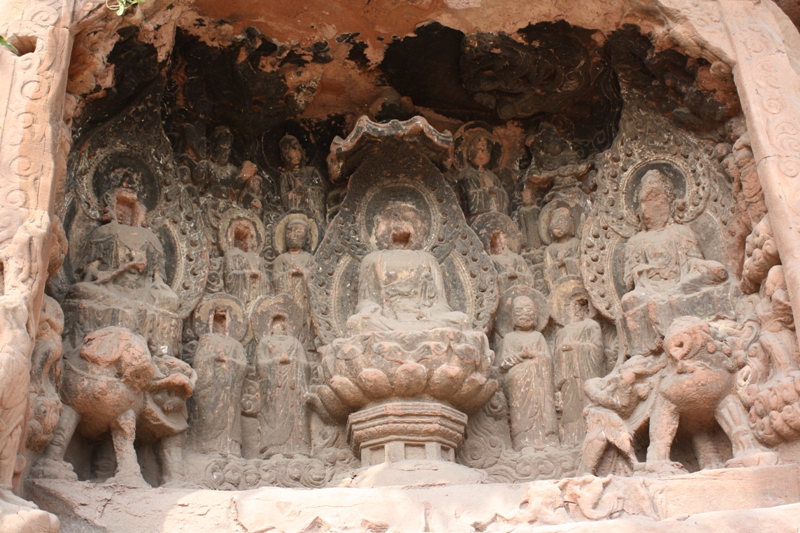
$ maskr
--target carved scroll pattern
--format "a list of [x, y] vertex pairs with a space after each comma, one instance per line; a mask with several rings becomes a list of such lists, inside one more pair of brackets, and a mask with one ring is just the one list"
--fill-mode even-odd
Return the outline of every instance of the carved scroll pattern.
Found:
[[797, 118], [800, 114], [800, 100], [797, 89], [800, 84], [800, 78], [791, 61], [777, 17], [785, 17], [773, 3], [749, 4], [727, 0], [719, 0], [722, 19], [730, 34], [737, 59], [734, 74], [742, 101], [767, 208], [774, 219], [783, 221], [775, 226], [775, 237], [787, 275], [787, 283], [791, 297], [795, 320], [800, 316], [800, 243], [796, 229], [800, 224], [800, 181], [800, 159], [797, 155], [800, 148], [800, 125]]

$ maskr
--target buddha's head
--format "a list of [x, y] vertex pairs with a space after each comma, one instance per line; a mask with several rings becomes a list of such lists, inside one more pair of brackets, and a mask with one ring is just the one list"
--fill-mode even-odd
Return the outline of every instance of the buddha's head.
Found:
[[561, 242], [574, 236], [574, 224], [571, 211], [565, 207], [561, 207], [554, 210], [550, 219], [549, 228], [551, 234], [554, 241]]
[[508, 249], [508, 238], [505, 232], [501, 229], [495, 229], [492, 233], [490, 237], [490, 251], [489, 249], [491, 255], [503, 255]]
[[141, 204], [135, 191], [125, 187], [118, 187], [110, 196], [106, 214], [104, 218], [108, 220], [114, 220], [122, 225], [137, 227], [145, 227], [146, 208]]
[[230, 243], [232, 246], [246, 253], [255, 252], [258, 247], [256, 230], [252, 222], [245, 219], [238, 219], [233, 222], [228, 232]]
[[401, 202], [391, 202], [375, 217], [374, 234], [377, 247], [384, 250], [398, 250], [405, 249], [409, 250], [420, 249], [424, 246], [425, 230], [421, 215], [417, 208], [410, 204]]
[[287, 317], [282, 314], [277, 314], [272, 317], [269, 328], [270, 335], [288, 335], [288, 330]]
[[217, 307], [211, 315], [209, 327], [211, 333], [224, 336], [228, 335], [228, 310], [224, 307]]
[[577, 323], [589, 317], [591, 313], [590, 303], [586, 293], [581, 292], [573, 296], [569, 304], [568, 312], [570, 323]]
[[305, 157], [305, 152], [298, 139], [291, 135], [285, 135], [281, 140], [279, 144], [282, 159], [285, 166], [290, 169], [294, 169], [299, 167], [303, 164]]
[[672, 205], [675, 198], [671, 185], [661, 171], [653, 169], [643, 175], [641, 186], [636, 197], [639, 203], [638, 216], [644, 230], [658, 230], [664, 228], [670, 221], [672, 217]]
[[492, 144], [489, 138], [484, 135], [477, 135], [470, 143], [467, 154], [470, 162], [478, 168], [482, 169], [488, 166], [491, 160]]
[[515, 328], [524, 331], [532, 331], [536, 326], [536, 315], [534, 302], [530, 297], [522, 295], [515, 298], [512, 304], [512, 318]]
[[291, 252], [296, 252], [305, 249], [307, 245], [310, 229], [308, 222], [300, 218], [296, 218], [287, 224], [285, 232], [285, 238], [286, 248]]

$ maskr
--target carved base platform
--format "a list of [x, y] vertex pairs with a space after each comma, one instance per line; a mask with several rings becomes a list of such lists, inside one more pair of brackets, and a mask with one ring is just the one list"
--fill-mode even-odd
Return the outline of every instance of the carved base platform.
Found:
[[456, 451], [463, 441], [468, 418], [464, 413], [438, 402], [408, 401], [404, 402], [391, 402], [363, 409], [349, 416], [347, 430], [349, 441], [360, 458], [363, 466], [406, 460], [435, 460], [454, 461]]
[[800, 517], [800, 467], [792, 464], [770, 467], [708, 470], [692, 474], [662, 478], [583, 477], [518, 484], [449, 485], [444, 486], [316, 489], [310, 499], [308, 490], [270, 487], [252, 491], [220, 491], [177, 489], [140, 489], [58, 480], [27, 481], [27, 494], [43, 509], [59, 515], [63, 533], [94, 531], [128, 533], [134, 523], [137, 531], [202, 533], [209, 532], [317, 531], [468, 532], [481, 531], [500, 533], [515, 531], [592, 532], [645, 531], [659, 533], [736, 532], [769, 531], [773, 533], [796, 533]]

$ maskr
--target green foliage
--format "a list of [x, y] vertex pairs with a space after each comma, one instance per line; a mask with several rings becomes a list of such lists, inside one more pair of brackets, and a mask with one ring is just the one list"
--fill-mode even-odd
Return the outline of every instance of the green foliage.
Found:
[[1, 35], [0, 36], [0, 45], [1, 45], [7, 48], [17, 55], [19, 55], [19, 53], [18, 49], [11, 44], [11, 43], [6, 40], [6, 38]]
[[143, 3], [146, 0], [106, 0], [105, 4], [108, 9], [115, 11], [118, 16], [123, 16], [126, 12], [130, 8], [137, 4]]

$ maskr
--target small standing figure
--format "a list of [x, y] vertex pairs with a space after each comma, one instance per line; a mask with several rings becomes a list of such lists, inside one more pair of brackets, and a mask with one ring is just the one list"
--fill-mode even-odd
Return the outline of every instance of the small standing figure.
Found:
[[588, 379], [605, 376], [605, 365], [602, 332], [598, 323], [592, 319], [588, 295], [579, 280], [560, 286], [566, 290], [552, 294], [553, 301], [558, 298], [566, 302], [564, 312], [566, 325], [555, 334], [555, 381], [557, 405], [562, 413], [560, 439], [562, 445], [569, 446], [577, 445], [583, 442], [585, 435], [585, 426], [583, 413], [586, 402], [584, 392], [584, 384]]
[[522, 205], [519, 209], [516, 215], [516, 219], [519, 225], [522, 235], [522, 248], [523, 254], [532, 254], [539, 250], [543, 245], [539, 231], [539, 217], [541, 209], [536, 203], [536, 199], [533, 190], [525, 184], [521, 194]]
[[502, 343], [500, 368], [507, 373], [504, 386], [509, 403], [512, 441], [515, 449], [520, 450], [527, 447], [542, 448], [549, 445], [557, 446], [559, 442], [553, 383], [553, 361], [545, 338], [536, 328], [536, 313], [534, 300], [527, 296], [519, 296], [513, 300], [512, 317], [515, 331], [507, 333]]
[[526, 261], [517, 253], [508, 248], [508, 236], [500, 229], [495, 229], [492, 234], [490, 240], [490, 253], [493, 261], [498, 272], [498, 292], [502, 295], [508, 289], [514, 286], [519, 285], [534, 287], [534, 277]]
[[525, 259], [518, 253], [521, 245], [522, 236], [519, 229], [510, 217], [497, 212], [483, 213], [473, 220], [471, 226], [483, 243], [485, 250], [489, 252], [497, 272], [497, 286], [500, 296], [504, 295], [509, 288], [517, 286], [524, 286], [533, 288], [535, 281], [534, 275]]
[[[278, 256], [273, 264], [272, 278], [276, 294], [284, 293], [289, 295], [298, 305], [303, 313], [303, 322], [298, 329], [298, 336], [303, 342], [305, 347], [310, 350], [314, 349], [312, 320], [308, 284], [309, 267], [313, 259], [307, 248], [312, 240], [312, 226], [313, 222], [304, 215], [296, 213], [288, 215], [283, 241], [285, 246], [278, 246], [285, 250]], [[282, 228], [279, 222], [278, 232]], [[280, 239], [276, 239], [276, 243], [280, 244]]]
[[220, 296], [200, 306], [195, 312], [197, 329], [207, 331], [200, 336], [193, 360], [193, 366], [198, 376], [192, 400], [191, 417], [192, 422], [189, 431], [189, 448], [200, 453], [219, 453], [225, 455], [241, 456], [241, 399], [247, 364], [244, 348], [238, 338], [245, 330], [241, 321], [243, 314], [240, 303], [226, 296]]
[[[63, 369], [62, 352], [62, 336], [64, 325], [64, 315], [57, 301], [45, 293], [42, 302], [42, 306], [31, 361], [27, 442], [26, 447], [37, 452], [42, 452], [51, 440], [63, 408], [58, 389]], [[59, 218], [55, 217], [50, 231], [48, 275], [50, 280], [59, 272], [67, 252], [67, 239]]]
[[644, 355], [658, 351], [662, 344], [663, 335], [674, 319], [682, 315], [696, 315], [703, 313], [718, 317], [733, 314], [729, 296], [728, 273], [724, 265], [716, 261], [705, 259], [698, 234], [691, 228], [674, 220], [675, 197], [671, 182], [659, 169], [651, 169], [644, 174], [636, 197], [641, 228], [625, 245], [623, 279], [628, 291], [621, 299], [625, 327], [631, 352]]
[[495, 211], [508, 215], [509, 209], [509, 197], [496, 174], [489, 170], [488, 166], [492, 158], [492, 151], [493, 143], [486, 134], [478, 134], [468, 140], [464, 148], [467, 161], [464, 169], [459, 173], [458, 178], [464, 192], [470, 217], [473, 218], [484, 213]]
[[251, 211], [260, 217], [265, 205], [265, 201], [269, 192], [265, 188], [264, 178], [258, 173], [258, 169], [256, 165], [249, 161], [245, 161], [242, 166], [240, 176], [242, 182], [242, 189], [239, 193], [238, 198], [238, 202], [242, 207]]
[[580, 240], [575, 236], [573, 215], [568, 207], [559, 207], [553, 211], [549, 226], [549, 231], [552, 237], [552, 243], [546, 247], [544, 261], [546, 282], [550, 291], [554, 291], [557, 285], [566, 278], [571, 279], [580, 278]]
[[267, 264], [259, 254], [264, 242], [264, 231], [260, 221], [250, 213], [240, 210], [234, 210], [226, 216], [226, 222], [220, 228], [224, 233], [219, 240], [224, 247], [224, 283], [226, 292], [240, 301], [247, 307], [260, 296], [270, 292]]
[[261, 437], [260, 448], [261, 456], [267, 458], [276, 454], [292, 455], [297, 454], [309, 455], [311, 444], [309, 414], [305, 406], [304, 396], [308, 390], [310, 371], [307, 355], [301, 343], [293, 336], [289, 334], [289, 325], [285, 316], [278, 314], [272, 317], [268, 335], [262, 338], [257, 346], [254, 361], [256, 382], [260, 384], [261, 403], [259, 407], [258, 417]]
[[592, 165], [589, 161], [582, 158], [569, 139], [549, 123], [543, 122], [537, 131], [527, 139], [526, 143], [531, 151], [532, 159], [531, 165], [525, 172], [524, 178], [528, 187], [548, 191], [543, 198], [544, 202], [563, 201], [572, 206], [585, 205], [587, 199], [581, 189], [581, 182], [588, 174]]
[[239, 173], [239, 169], [230, 162], [231, 151], [234, 139], [233, 135], [228, 127], [220, 126], [215, 129], [212, 135], [212, 144], [210, 158], [202, 161], [196, 166], [193, 175], [195, 183], [202, 193], [221, 199], [230, 199], [234, 184]]
[[325, 224], [326, 191], [323, 178], [315, 167], [305, 165], [305, 152], [297, 138], [291, 135], [285, 135], [280, 142], [280, 149], [284, 167], [284, 171], [279, 178], [279, 191], [283, 207], [287, 210], [299, 210], [312, 214], [319, 224]]

